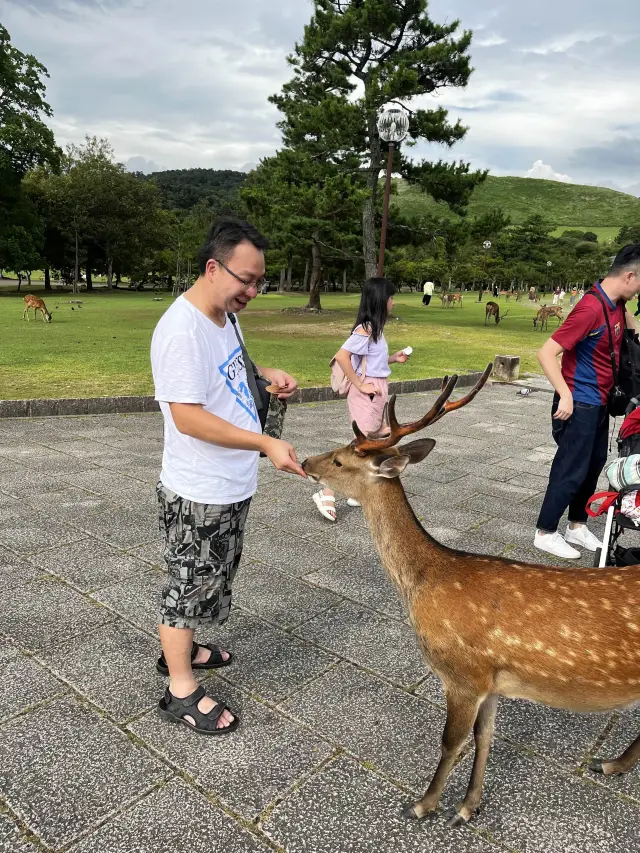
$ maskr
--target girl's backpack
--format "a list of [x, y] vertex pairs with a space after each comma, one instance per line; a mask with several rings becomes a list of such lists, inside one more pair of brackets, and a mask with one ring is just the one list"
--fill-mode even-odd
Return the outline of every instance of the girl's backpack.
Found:
[[[346, 396], [352, 384], [345, 374], [334, 356], [330, 362], [331, 375], [330, 382], [332, 390], [340, 396]], [[366, 363], [367, 359], [365, 355], [361, 360], [360, 365], [363, 378], [366, 376]]]

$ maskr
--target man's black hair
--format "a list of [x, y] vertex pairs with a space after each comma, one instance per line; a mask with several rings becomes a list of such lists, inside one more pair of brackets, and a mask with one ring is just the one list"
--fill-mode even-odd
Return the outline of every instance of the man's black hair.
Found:
[[264, 252], [269, 248], [269, 241], [254, 226], [243, 220], [228, 216], [224, 216], [215, 220], [205, 242], [198, 251], [198, 265], [200, 274], [204, 275], [208, 261], [212, 259], [225, 263], [240, 243], [245, 242], [250, 242], [258, 249]]
[[640, 243], [634, 243], [626, 246], [618, 252], [613, 262], [609, 275], [616, 276], [628, 271], [633, 267], [640, 267]]

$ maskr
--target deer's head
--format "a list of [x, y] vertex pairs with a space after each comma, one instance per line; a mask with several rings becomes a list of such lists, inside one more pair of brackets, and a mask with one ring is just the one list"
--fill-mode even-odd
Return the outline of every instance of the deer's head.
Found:
[[395, 414], [396, 395], [392, 396], [385, 408], [381, 425], [377, 432], [364, 435], [354, 420], [352, 425], [355, 435], [353, 441], [345, 447], [303, 460], [302, 466], [310, 479], [363, 503], [370, 489], [399, 476], [409, 464], [421, 462], [434, 449], [436, 442], [432, 439], [421, 439], [397, 446], [401, 439], [417, 432], [434, 423], [450, 411], [460, 408], [472, 400], [485, 384], [492, 370], [492, 364], [489, 364], [478, 382], [467, 395], [457, 401], [448, 401], [458, 380], [458, 376], [445, 377], [441, 393], [429, 411], [418, 421], [406, 424], [399, 424]]
[[52, 314], [45, 309], [44, 313], [45, 321], [49, 323], [53, 322], [52, 321]]

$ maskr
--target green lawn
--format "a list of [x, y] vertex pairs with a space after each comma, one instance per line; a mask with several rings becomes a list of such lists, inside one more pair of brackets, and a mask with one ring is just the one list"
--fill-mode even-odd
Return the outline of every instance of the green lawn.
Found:
[[[147, 394], [152, 392], [149, 356], [150, 339], [155, 323], [172, 302], [170, 293], [157, 302], [153, 293], [80, 294], [83, 306], [71, 305], [72, 294], [48, 296], [45, 301], [54, 318], [52, 323], [22, 321], [24, 306], [21, 296], [5, 295], [0, 298], [0, 399], [84, 397], [117, 394]], [[392, 351], [411, 345], [415, 352], [407, 365], [395, 365], [393, 378], [404, 379], [439, 376], [445, 373], [479, 371], [498, 354], [520, 354], [523, 371], [540, 371], [534, 354], [545, 337], [533, 331], [531, 306], [500, 301], [509, 316], [498, 326], [484, 327], [484, 303], [477, 304], [477, 295], [467, 294], [463, 308], [443, 309], [438, 298], [426, 309], [420, 304], [421, 294], [398, 294], [392, 319], [385, 330]], [[282, 308], [304, 305], [305, 296], [270, 294], [256, 299], [241, 319], [252, 358], [265, 365], [282, 367], [294, 375], [302, 386], [327, 385], [329, 378], [329, 360], [349, 333], [360, 296], [356, 294], [322, 295], [323, 306], [333, 313], [315, 316], [281, 313]], [[556, 325], [551, 320], [549, 331]]]

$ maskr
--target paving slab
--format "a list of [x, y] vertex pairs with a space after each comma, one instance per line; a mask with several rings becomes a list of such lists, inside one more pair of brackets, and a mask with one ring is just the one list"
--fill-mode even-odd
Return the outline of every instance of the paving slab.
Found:
[[51, 575], [41, 572], [39, 576], [25, 578], [18, 580], [12, 575], [14, 582], [6, 586], [3, 593], [3, 605], [0, 609], [0, 631], [26, 650], [36, 651], [51, 648], [75, 636], [84, 634], [115, 618], [109, 611], [73, 590]]
[[268, 806], [331, 756], [334, 748], [312, 732], [299, 726], [258, 702], [246, 697], [216, 677], [202, 683], [208, 694], [225, 702], [240, 717], [241, 725], [232, 735], [206, 738], [206, 746], [184, 726], [172, 726], [152, 712], [129, 726], [130, 730], [180, 770], [192, 776], [201, 787], [248, 820], [253, 820]]
[[2, 683], [2, 691], [0, 691], [0, 722], [22, 713], [29, 707], [62, 695], [67, 692], [67, 687], [55, 678], [34, 659], [23, 654], [6, 639], [0, 639], [0, 679]]
[[11, 821], [8, 816], [0, 813], [0, 853], [37, 853], [38, 848], [28, 841], [18, 825]]
[[342, 664], [297, 692], [281, 705], [287, 712], [338, 744], [372, 768], [377, 769], [418, 794], [425, 790], [439, 760], [442, 733], [445, 722], [445, 713], [426, 702], [401, 690], [391, 687], [378, 679], [349, 665]]
[[219, 850], [228, 853], [258, 853], [269, 849], [191, 787], [180, 781], [170, 781], [167, 785], [153, 792], [78, 843], [69, 848], [69, 853], [134, 853], [158, 853], [165, 850], [174, 853], [212, 853]]
[[[401, 603], [381, 564], [361, 510], [338, 498], [339, 522], [334, 525], [321, 518], [311, 500], [313, 484], [276, 472], [265, 458], [259, 462], [259, 489], [252, 506], [231, 617], [225, 626], [198, 631], [198, 639], [228, 644], [236, 656], [233, 665], [214, 676], [200, 675], [209, 691], [228, 700], [244, 721], [236, 734], [207, 741], [157, 718], [154, 707], [167, 681], [156, 675], [158, 603], [166, 579], [154, 489], [160, 467], [162, 416], [151, 414], [0, 420], [0, 579], [4, 580], [0, 624], [0, 797], [0, 853], [31, 853], [36, 850], [113, 851], [172, 849], [250, 851], [276, 848], [281, 853], [444, 851], [451, 853], [579, 853], [634, 850], [640, 814], [640, 767], [622, 777], [598, 777], [585, 769], [590, 758], [619, 755], [640, 731], [638, 710], [585, 717], [519, 702], [501, 701], [482, 812], [468, 828], [446, 831], [442, 813], [419, 825], [401, 818], [400, 807], [425, 787], [439, 751], [445, 702], [441, 684], [422, 660]], [[433, 536], [453, 548], [551, 565], [560, 562], [532, 548], [533, 530], [553, 452], [547, 394], [516, 398], [513, 388], [492, 387], [429, 430], [438, 445], [421, 466], [412, 466], [403, 479], [413, 509]], [[302, 453], [325, 451], [351, 440], [344, 402], [289, 407], [285, 434]], [[443, 806], [454, 804], [466, 788], [472, 752], [466, 753], [444, 792]], [[416, 420], [433, 404], [434, 393], [401, 397], [401, 419]], [[593, 557], [587, 551], [575, 564], [591, 565]], [[182, 814], [179, 826], [172, 820], [176, 805]], [[37, 456], [51, 466], [29, 465]]]
[[[487, 769], [482, 809], [474, 820], [476, 827], [487, 831], [507, 847], [528, 853], [623, 853], [638, 847], [638, 811], [636, 806], [606, 793], [588, 781], [557, 769], [547, 762], [531, 757], [500, 741], [495, 741]], [[462, 799], [470, 770], [470, 756], [454, 772], [443, 798], [447, 806]]]
[[306, 623], [296, 631], [296, 635], [310, 640], [343, 658], [377, 673], [394, 682], [408, 686], [424, 678], [426, 671], [426, 666], [419, 652], [414, 632], [408, 623], [389, 618], [349, 602], [344, 603]]
[[156, 705], [166, 686], [166, 679], [156, 672], [155, 661], [159, 653], [159, 645], [157, 640], [125, 623], [116, 621], [73, 639], [42, 655], [42, 661], [47, 667], [98, 708], [104, 710], [116, 721], [125, 721]]
[[31, 560], [40, 567], [66, 580], [84, 592], [90, 592], [115, 583], [128, 577], [132, 578], [148, 570], [148, 566], [134, 557], [95, 539], [85, 538], [76, 542], [55, 547], [32, 556]]
[[295, 628], [319, 614], [339, 603], [342, 599], [328, 590], [320, 589], [305, 581], [301, 581], [271, 567], [248, 561], [242, 562], [234, 583], [234, 602], [245, 610], [285, 629]]
[[270, 626], [261, 620], [238, 609], [223, 627], [200, 629], [197, 636], [205, 642], [213, 641], [233, 651], [235, 658], [233, 664], [220, 672], [221, 676], [240, 688], [255, 694], [269, 701], [278, 702], [300, 687], [321, 674], [337, 662], [336, 656], [305, 641]]
[[99, 589], [91, 594], [90, 598], [104, 605], [111, 613], [113, 618], [120, 616], [144, 631], [157, 635], [157, 629], [162, 590], [166, 582], [166, 572], [147, 567], [147, 570], [112, 585]]
[[364, 605], [371, 609], [397, 619], [405, 620], [407, 615], [406, 609], [377, 555], [369, 557], [353, 556], [345, 558], [316, 572], [305, 575], [305, 581], [318, 587], [331, 590], [338, 595]]
[[0, 726], [0, 792], [11, 808], [45, 843], [54, 848], [67, 844], [110, 814], [171, 775], [167, 767], [141, 750], [108, 722], [71, 699], [60, 699]]
[[353, 853], [369, 853], [374, 850], [381, 853], [497, 853], [497, 848], [491, 842], [466, 828], [445, 832], [436, 823], [409, 821], [401, 816], [401, 806], [410, 799], [387, 781], [350, 759], [339, 758], [313, 777], [273, 810], [263, 825], [264, 831], [273, 842], [290, 853], [334, 853], [338, 850]]

